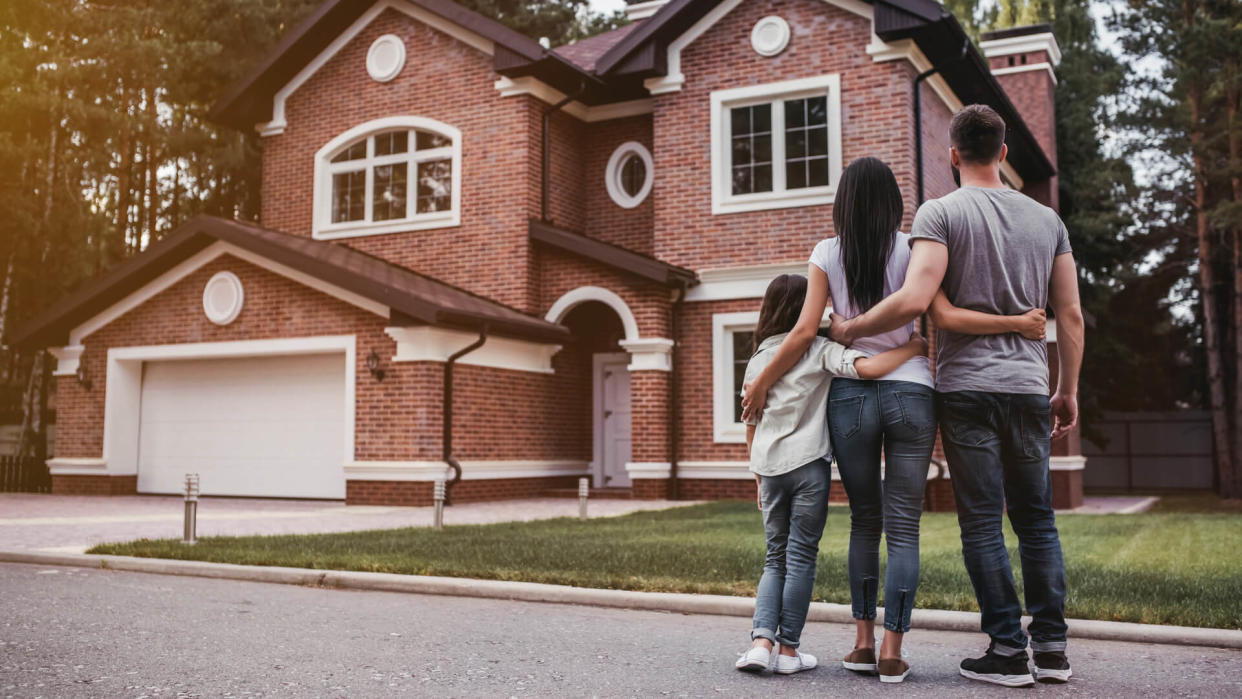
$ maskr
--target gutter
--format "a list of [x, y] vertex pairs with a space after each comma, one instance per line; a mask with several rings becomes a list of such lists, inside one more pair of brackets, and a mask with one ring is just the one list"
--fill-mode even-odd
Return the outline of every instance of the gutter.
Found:
[[683, 281], [679, 286], [671, 309], [670, 328], [673, 344], [670, 350], [669, 390], [670, 402], [668, 424], [670, 455], [669, 490], [668, 496], [670, 500], [679, 500], [678, 464], [679, 460], [679, 438], [678, 427], [680, 419], [677, 365], [680, 324], [680, 316], [687, 290], [687, 283]]
[[457, 360], [483, 346], [488, 337], [488, 327], [485, 323], [480, 329], [479, 336], [476, 341], [450, 355], [445, 363], [443, 379], [442, 426], [442, 459], [454, 472], [452, 478], [445, 483], [445, 505], [451, 504], [451, 488], [462, 479], [462, 469], [460, 464], [452, 455], [452, 443], [453, 431], [452, 427], [453, 409], [453, 368]]
[[545, 108], [542, 115], [541, 164], [541, 203], [540, 220], [544, 223], [551, 223], [548, 212], [549, 204], [550, 172], [550, 120], [553, 113], [559, 111], [586, 91], [586, 85], [584, 81], [573, 95], [568, 95], [555, 104]]

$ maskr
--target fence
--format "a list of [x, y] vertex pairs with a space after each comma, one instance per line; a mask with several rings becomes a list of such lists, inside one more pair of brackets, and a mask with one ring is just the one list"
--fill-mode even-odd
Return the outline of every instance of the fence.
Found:
[[37, 457], [20, 457], [9, 455], [2, 455], [0, 459], [0, 492], [23, 492], [46, 493], [51, 491], [51, 477], [45, 462]]
[[1215, 488], [1215, 475], [1212, 462], [1213, 448], [1210, 413], [1203, 411], [1181, 411], [1175, 412], [1107, 413], [1104, 420], [1095, 422], [1094, 426], [1107, 436], [1109, 442], [1103, 449], [1087, 440], [1083, 440], [1083, 453], [1088, 459], [1084, 475], [1084, 488], [1116, 490], [1206, 490]]

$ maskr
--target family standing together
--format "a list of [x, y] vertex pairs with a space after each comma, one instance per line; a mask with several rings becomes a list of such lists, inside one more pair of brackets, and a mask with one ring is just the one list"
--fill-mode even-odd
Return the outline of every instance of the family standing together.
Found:
[[[959, 671], [964, 677], [1008, 686], [1067, 681], [1064, 564], [1053, 512], [1049, 463], [1052, 440], [1068, 433], [1077, 422], [1077, 382], [1083, 347], [1083, 324], [1074, 262], [1065, 226], [1054, 211], [1003, 184], [999, 168], [1007, 153], [1004, 122], [992, 108], [974, 104], [960, 111], [950, 123], [950, 156], [961, 189], [919, 207], [909, 234], [897, 231], [904, 214], [901, 193], [891, 169], [874, 157], [853, 161], [840, 177], [833, 208], [834, 236], [815, 245], [806, 276], [782, 275], [771, 282], [763, 301], [743, 393], [743, 416], [767, 542], [766, 561], [758, 587], [750, 648], [736, 663], [739, 670], [788, 674], [816, 668], [817, 658], [799, 650], [815, 578], [818, 545], [824, 531], [834, 458], [851, 508], [848, 573], [857, 640], [841, 662], [849, 670], [877, 674], [882, 682], [902, 682], [911, 670], [901, 646], [910, 626], [919, 580], [919, 528], [926, 480], [939, 426], [956, 500], [964, 560], [980, 608], [982, 629], [992, 640], [982, 657], [962, 660]], [[1001, 527], [1006, 513], [1018, 538], [1026, 609], [1032, 619], [1026, 630]], [[1048, 307], [1057, 322], [1058, 384], [1051, 393], [1045, 332]], [[937, 328], [935, 377], [914, 321], [927, 312]], [[884, 633], [877, 651], [874, 629], [882, 591]], [[884, 534], [888, 561], [881, 585], [878, 544]], [[830, 299], [832, 312], [826, 338], [820, 336]]]

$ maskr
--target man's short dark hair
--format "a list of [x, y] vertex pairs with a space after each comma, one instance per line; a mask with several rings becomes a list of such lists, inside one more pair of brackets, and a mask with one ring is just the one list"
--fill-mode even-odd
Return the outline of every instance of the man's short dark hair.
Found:
[[978, 104], [973, 104], [965, 107], [954, 116], [949, 127], [950, 143], [956, 148], [963, 161], [974, 164], [988, 164], [998, 160], [1004, 142], [1006, 126], [999, 114], [989, 106]]

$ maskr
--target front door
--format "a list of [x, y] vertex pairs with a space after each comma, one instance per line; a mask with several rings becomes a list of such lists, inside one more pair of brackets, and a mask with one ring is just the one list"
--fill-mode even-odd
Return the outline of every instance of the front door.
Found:
[[595, 356], [595, 446], [597, 478], [596, 484], [606, 487], [629, 487], [631, 483], [626, 467], [631, 457], [631, 421], [630, 376], [627, 367], [629, 359], [628, 354], [601, 354]]

